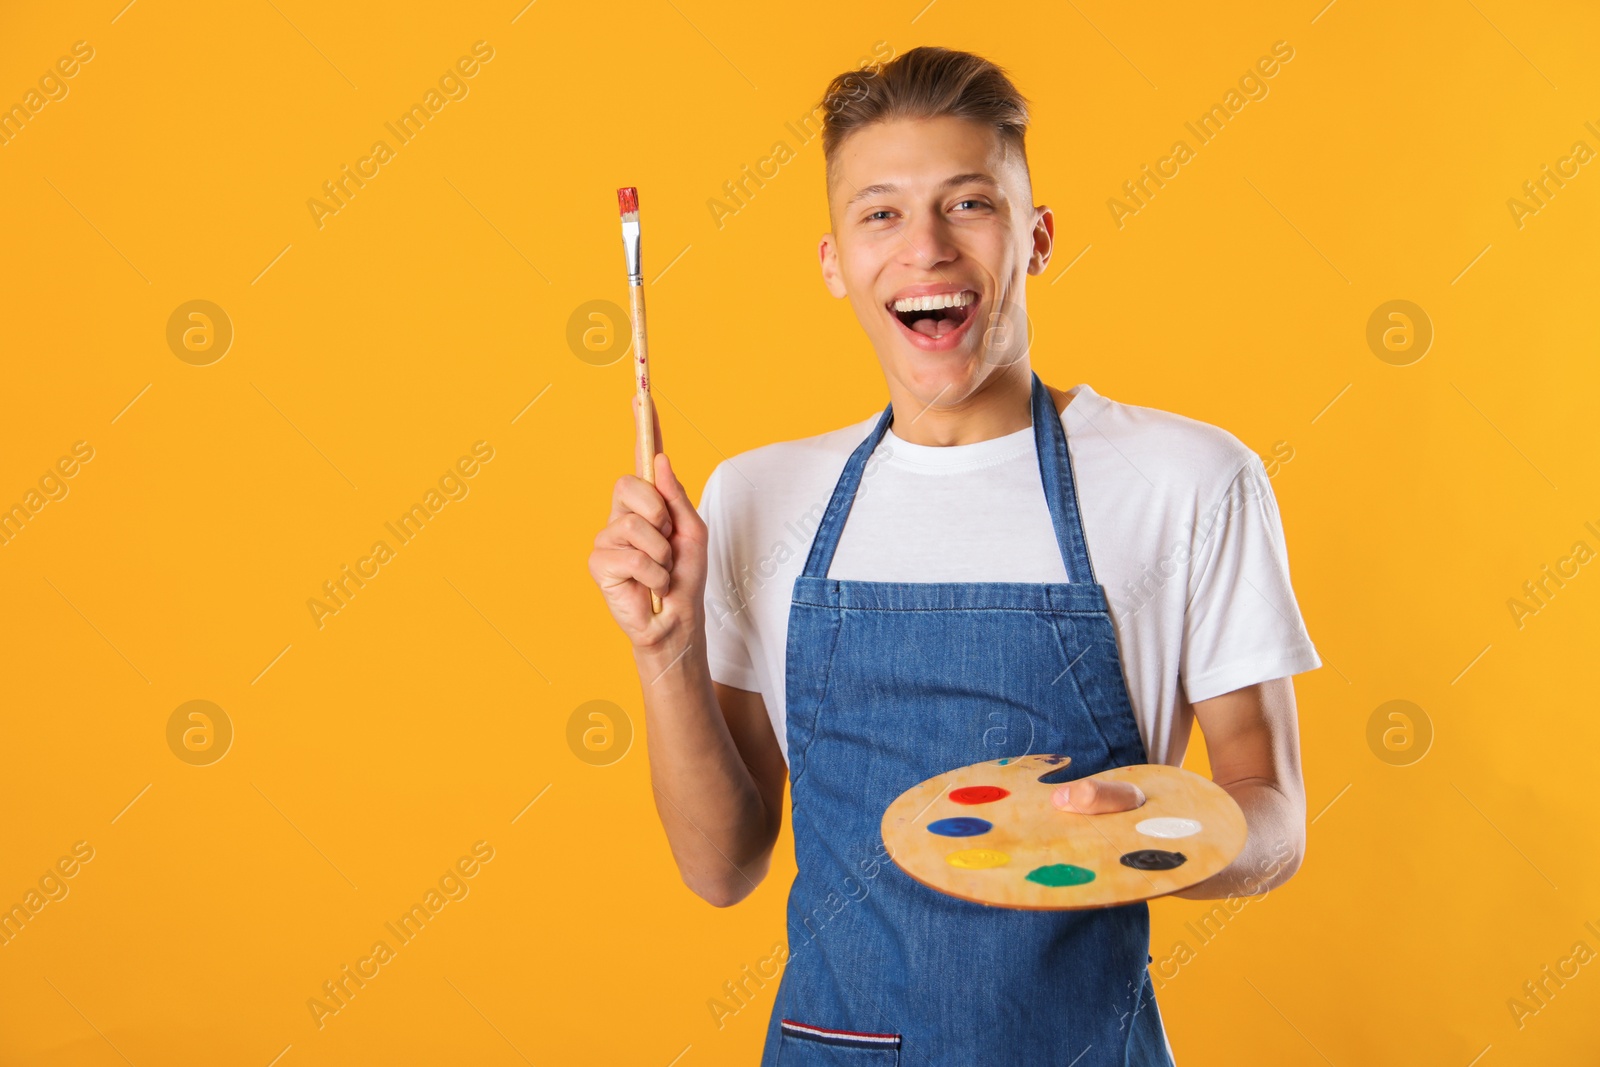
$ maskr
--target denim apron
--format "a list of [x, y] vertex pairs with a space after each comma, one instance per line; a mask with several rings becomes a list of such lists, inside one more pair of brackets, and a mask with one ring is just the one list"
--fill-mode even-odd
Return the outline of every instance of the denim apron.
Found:
[[984, 906], [943, 894], [915, 882], [890, 860], [881, 836], [882, 813], [901, 792], [935, 775], [984, 760], [1038, 753], [1069, 754], [1075, 777], [1148, 760], [1127, 692], [1108, 604], [1088, 557], [1061, 418], [1036, 372], [1031, 387], [1032, 422], [1046, 500], [1070, 582], [904, 583], [829, 579], [827, 574], [867, 462], [893, 420], [892, 403], [847, 461], [793, 590], [787, 640], [787, 735], [797, 872], [787, 906], [788, 957], [765, 1042], [761, 1067], [1102, 1067], [1171, 1066], [1148, 972], [1149, 916], [1146, 903], [1083, 911], [1031, 911]]

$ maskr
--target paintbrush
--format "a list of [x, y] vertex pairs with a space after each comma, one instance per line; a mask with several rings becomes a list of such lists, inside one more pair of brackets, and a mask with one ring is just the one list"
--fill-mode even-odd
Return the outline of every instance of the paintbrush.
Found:
[[[637, 405], [636, 422], [637, 462], [645, 480], [653, 486], [655, 482], [653, 457], [656, 451], [653, 426], [654, 418], [650, 390], [641, 258], [641, 232], [637, 189], [632, 187], [618, 189], [618, 196], [624, 245], [629, 276]], [[653, 589], [651, 595], [652, 613], [660, 613], [662, 604], [660, 597]]]

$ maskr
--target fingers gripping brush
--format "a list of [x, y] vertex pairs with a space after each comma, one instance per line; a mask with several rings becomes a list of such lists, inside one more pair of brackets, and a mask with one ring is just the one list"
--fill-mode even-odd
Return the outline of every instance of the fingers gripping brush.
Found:
[[[629, 276], [637, 405], [636, 422], [637, 462], [644, 478], [651, 485], [655, 485], [654, 458], [656, 451], [653, 407], [650, 393], [645, 308], [642, 284], [641, 237], [637, 189], [632, 187], [618, 189], [618, 196], [624, 245]], [[661, 597], [652, 589], [651, 596], [652, 612], [658, 614], [662, 608]]]

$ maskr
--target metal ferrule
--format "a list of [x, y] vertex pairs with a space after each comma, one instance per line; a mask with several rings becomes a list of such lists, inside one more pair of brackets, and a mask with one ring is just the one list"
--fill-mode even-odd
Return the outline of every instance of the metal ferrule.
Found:
[[623, 238], [630, 282], [634, 286], [642, 285], [641, 246], [641, 226], [637, 220], [631, 222], [624, 220], [622, 224]]

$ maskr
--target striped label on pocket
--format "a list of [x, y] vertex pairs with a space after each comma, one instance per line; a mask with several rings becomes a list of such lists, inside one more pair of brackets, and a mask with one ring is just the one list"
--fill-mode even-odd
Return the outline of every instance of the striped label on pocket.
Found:
[[826, 1028], [802, 1023], [786, 1018], [781, 1020], [782, 1031], [792, 1037], [835, 1046], [866, 1048], [899, 1048], [901, 1041], [900, 1034], [863, 1032]]

